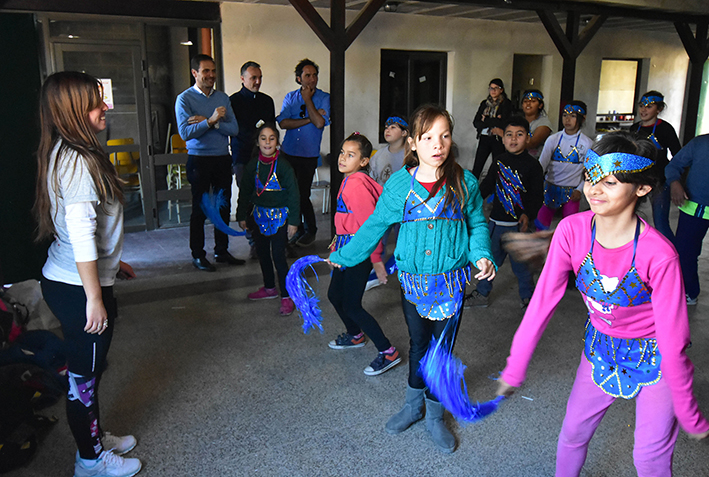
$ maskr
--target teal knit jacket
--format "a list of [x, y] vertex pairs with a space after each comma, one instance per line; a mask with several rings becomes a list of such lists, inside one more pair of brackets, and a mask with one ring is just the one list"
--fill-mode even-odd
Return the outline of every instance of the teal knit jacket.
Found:
[[[483, 202], [478, 189], [478, 181], [469, 171], [464, 170], [464, 181], [468, 191], [468, 196], [463, 208], [465, 221], [437, 220], [426, 220], [402, 223], [395, 251], [395, 256], [398, 268], [403, 271], [416, 274], [437, 274], [461, 268], [470, 263], [474, 264], [483, 257], [494, 263], [490, 248], [489, 230], [482, 209]], [[349, 243], [329, 256], [333, 263], [351, 267], [363, 262], [373, 252], [386, 230], [393, 224], [402, 222], [405, 202], [411, 188], [411, 176], [407, 168], [403, 168], [391, 176], [385, 185], [374, 212], [359, 229]], [[423, 198], [427, 198], [430, 193], [415, 179], [413, 186], [416, 193]], [[441, 190], [428, 203], [435, 204], [445, 191]]]

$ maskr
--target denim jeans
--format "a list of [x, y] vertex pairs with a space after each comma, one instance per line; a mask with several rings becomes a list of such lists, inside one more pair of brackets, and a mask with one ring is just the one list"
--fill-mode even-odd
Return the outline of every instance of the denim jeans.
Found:
[[[502, 266], [508, 253], [502, 249], [501, 242], [501, 238], [503, 234], [510, 232], [519, 232], [518, 226], [504, 226], [497, 224], [493, 221], [489, 221], [489, 227], [491, 239], [491, 249], [494, 260], [498, 268]], [[532, 274], [526, 264], [514, 260], [510, 257], [511, 266], [514, 273], [518, 280], [519, 288], [519, 295], [522, 300], [531, 298], [534, 290], [534, 283]], [[477, 283], [477, 291], [484, 296], [488, 296], [492, 289], [493, 281], [483, 280]]]
[[689, 297], [694, 299], [699, 295], [700, 289], [698, 273], [698, 258], [701, 253], [703, 240], [709, 228], [709, 220], [695, 217], [680, 211], [676, 237], [676, 241], [685, 288], [686, 293]]
[[669, 216], [671, 204], [671, 192], [669, 186], [664, 185], [664, 187], [651, 197], [652, 205], [653, 223], [655, 228], [674, 244], [675, 244], [675, 236], [670, 226], [669, 220]]

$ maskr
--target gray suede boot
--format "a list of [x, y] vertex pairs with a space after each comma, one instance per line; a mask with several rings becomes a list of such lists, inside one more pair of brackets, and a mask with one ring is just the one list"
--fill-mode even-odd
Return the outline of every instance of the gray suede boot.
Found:
[[385, 427], [386, 431], [390, 434], [397, 434], [403, 432], [414, 423], [422, 419], [424, 408], [424, 389], [414, 389], [407, 385], [406, 397], [406, 401], [402, 409], [391, 417], [388, 421]]
[[426, 398], [426, 426], [432, 437], [432, 439], [437, 448], [443, 452], [449, 454], [455, 450], [456, 442], [454, 435], [448, 429], [443, 419], [443, 415], [445, 410], [443, 406], [440, 402], [434, 401]]

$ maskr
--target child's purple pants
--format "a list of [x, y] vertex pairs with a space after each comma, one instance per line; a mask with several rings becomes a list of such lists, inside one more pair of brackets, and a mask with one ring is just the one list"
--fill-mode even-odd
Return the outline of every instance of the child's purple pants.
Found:
[[[636, 409], [635, 441], [633, 454], [635, 466], [639, 477], [664, 477], [672, 475], [672, 459], [679, 428], [673, 409], [670, 390], [662, 377], [659, 382], [653, 385], [643, 387], [635, 397]], [[557, 450], [556, 477], [578, 476], [584, 464], [590, 440], [608, 408], [616, 399], [603, 392], [592, 380], [592, 367], [583, 354], [567, 405], [567, 410], [559, 438]]]

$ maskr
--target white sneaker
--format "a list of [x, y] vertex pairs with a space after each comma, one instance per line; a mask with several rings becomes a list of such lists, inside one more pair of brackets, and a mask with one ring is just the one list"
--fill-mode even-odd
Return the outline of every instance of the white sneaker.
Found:
[[74, 477], [131, 477], [137, 474], [140, 470], [142, 466], [141, 462], [135, 458], [125, 458], [118, 456], [111, 452], [104, 450], [96, 461], [94, 465], [86, 464], [86, 461], [80, 458], [79, 454], [77, 453], [75, 464], [75, 472]]
[[698, 297], [692, 298], [691, 299], [687, 293], [686, 295], [686, 302], [688, 306], [693, 306], [697, 305], [698, 301]]
[[101, 439], [102, 445], [105, 451], [110, 451], [119, 456], [121, 456], [132, 450], [137, 445], [137, 441], [132, 435], [122, 436], [115, 436], [108, 432], [107, 431]]
[[382, 284], [377, 277], [373, 279], [368, 281], [365, 288], [365, 291], [367, 291], [371, 289], [379, 286]]

